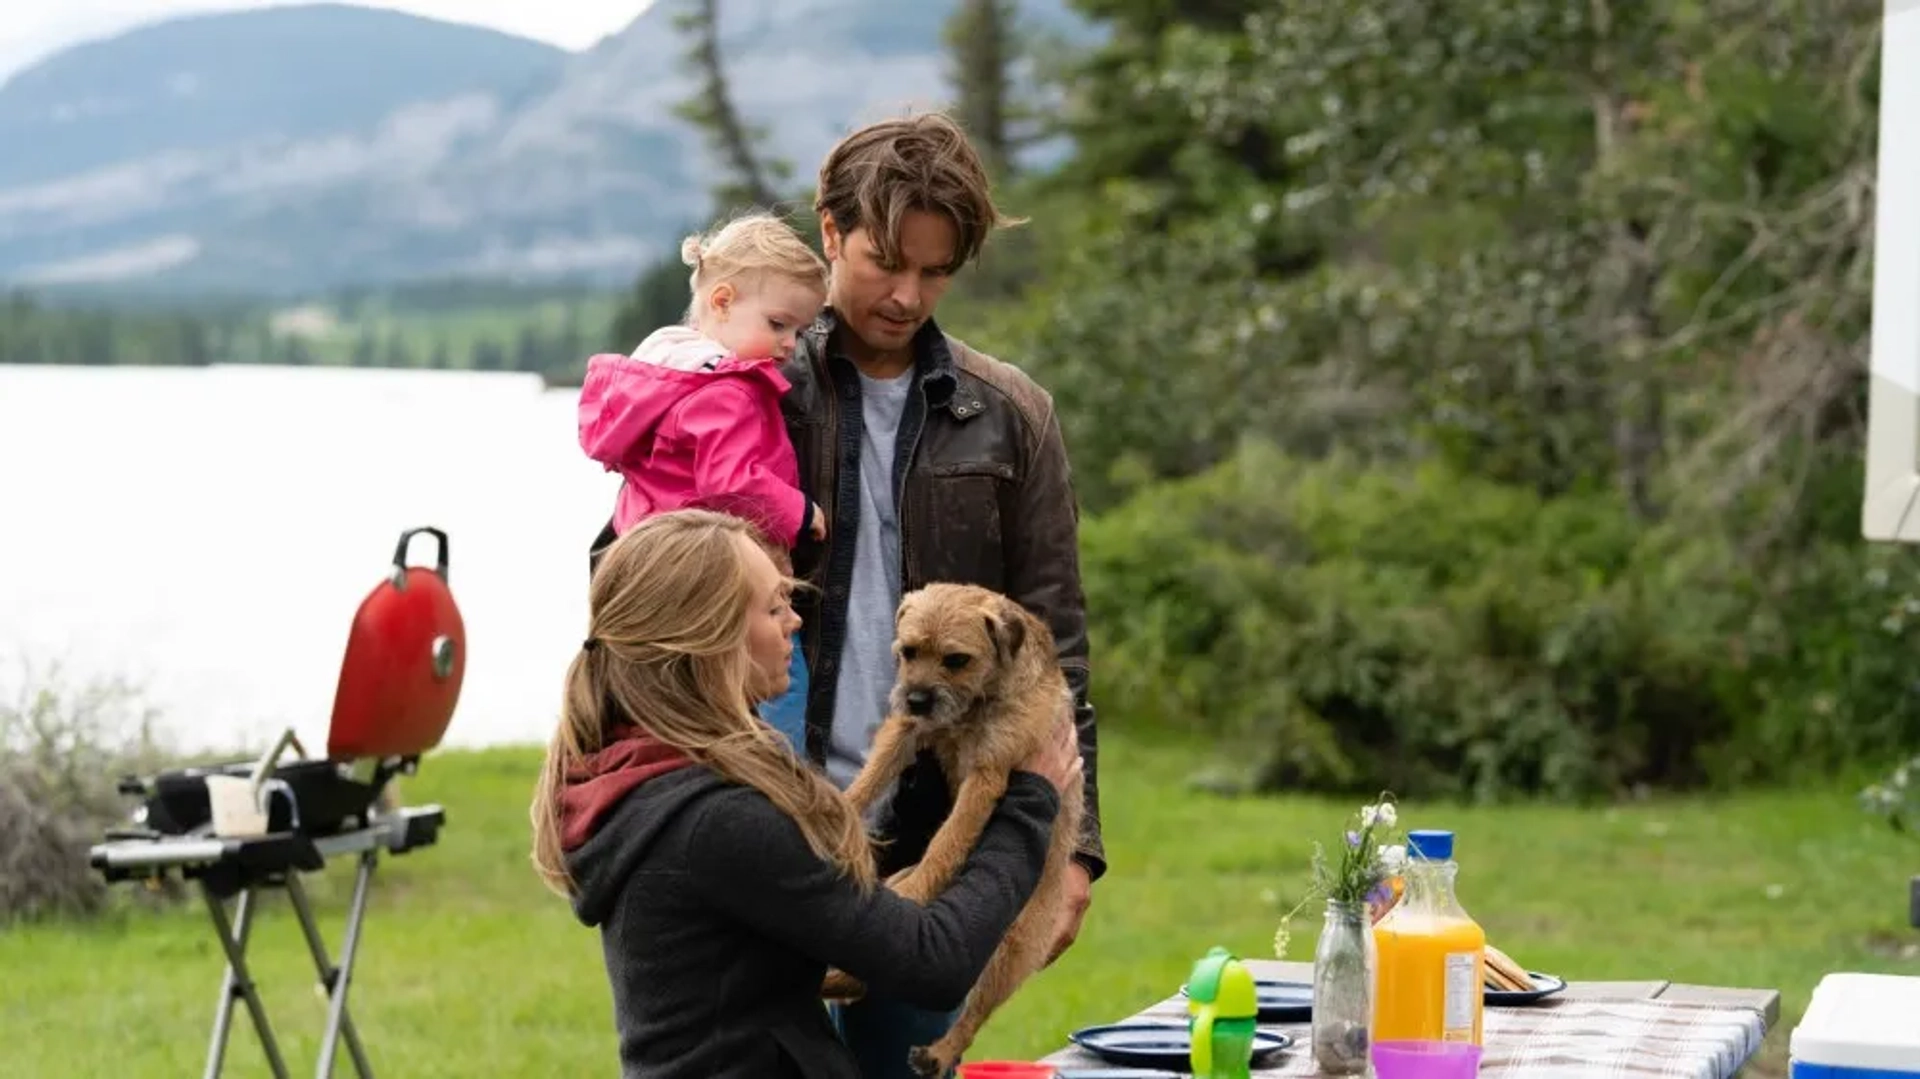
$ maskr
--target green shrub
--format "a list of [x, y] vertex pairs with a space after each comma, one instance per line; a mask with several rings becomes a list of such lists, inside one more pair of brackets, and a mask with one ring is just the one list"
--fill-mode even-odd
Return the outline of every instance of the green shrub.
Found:
[[75, 689], [59, 686], [57, 679], [29, 677], [12, 702], [0, 702], [0, 924], [56, 916], [83, 916], [97, 913], [106, 905], [108, 889], [88, 863], [88, 850], [108, 828], [125, 821], [130, 805], [116, 789], [121, 775], [154, 771], [170, 759], [154, 735], [152, 716], [138, 707], [134, 693], [118, 683], [91, 684]]
[[1208, 474], [1151, 488], [1086, 526], [1083, 547], [1102, 711], [1115, 722], [1199, 729], [1260, 747], [1259, 782], [1266, 786], [1482, 797], [1534, 792], [1574, 798], [1643, 783], [1690, 784], [1714, 778], [1710, 752], [1738, 734], [1740, 687], [1722, 629], [1742, 618], [1752, 591], [1734, 557], [1699, 539], [1641, 533], [1609, 496], [1540, 498], [1531, 491], [1454, 474], [1438, 466], [1369, 467], [1338, 459], [1304, 463], [1254, 443]]
[[1764, 640], [1749, 673], [1750, 716], [1741, 741], [1724, 764], [1736, 779], [1766, 774], [1765, 764], [1791, 761], [1800, 771], [1818, 773], [1905, 758], [1920, 750], [1920, 645], [1920, 552], [1905, 544], [1872, 544], [1858, 541], [1809, 543], [1780, 568], [1770, 604], [1756, 620], [1755, 637]]

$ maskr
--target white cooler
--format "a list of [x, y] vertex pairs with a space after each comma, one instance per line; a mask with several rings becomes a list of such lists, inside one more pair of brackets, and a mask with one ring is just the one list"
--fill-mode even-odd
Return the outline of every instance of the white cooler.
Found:
[[1920, 977], [1854, 973], [1828, 973], [1815, 988], [1805, 1015], [1790, 1036], [1791, 1079], [1920, 1079]]

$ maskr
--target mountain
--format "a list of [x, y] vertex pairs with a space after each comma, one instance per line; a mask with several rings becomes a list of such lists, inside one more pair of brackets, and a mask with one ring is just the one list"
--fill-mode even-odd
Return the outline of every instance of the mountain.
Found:
[[[217, 292], [288, 294], [452, 275], [623, 282], [707, 212], [712, 165], [697, 133], [671, 113], [693, 86], [679, 59], [685, 43], [672, 23], [677, 0], [661, 0], [593, 48], [576, 54], [497, 32], [382, 10], [332, 3], [177, 18], [60, 52], [0, 85], [0, 145], [29, 148], [0, 158], [0, 284], [178, 294]], [[939, 32], [955, 0], [728, 0], [721, 4], [721, 48], [737, 105], [802, 182], [834, 139], [854, 124], [911, 107], [938, 107], [948, 96]], [[1085, 30], [1058, 0], [1029, 0], [1022, 15], [1070, 34]]]

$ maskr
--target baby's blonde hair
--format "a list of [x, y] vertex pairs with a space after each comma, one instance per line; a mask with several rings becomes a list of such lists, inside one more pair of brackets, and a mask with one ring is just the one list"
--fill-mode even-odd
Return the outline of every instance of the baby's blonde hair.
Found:
[[754, 212], [741, 216], [706, 234], [688, 236], [681, 245], [681, 258], [692, 270], [690, 277], [691, 302], [687, 313], [690, 322], [704, 310], [713, 289], [721, 283], [759, 276], [774, 276], [827, 293], [829, 272], [826, 261], [809, 247], [793, 228], [771, 213]]

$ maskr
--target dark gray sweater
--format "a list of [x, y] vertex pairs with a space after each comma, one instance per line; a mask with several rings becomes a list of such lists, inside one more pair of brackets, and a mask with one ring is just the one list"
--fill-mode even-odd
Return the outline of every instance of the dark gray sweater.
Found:
[[957, 1008], [1039, 880], [1059, 799], [1050, 784], [1033, 774], [1016, 773], [973, 854], [945, 893], [922, 909], [879, 887], [867, 895], [812, 853], [794, 822], [757, 791], [726, 782], [705, 768], [689, 767], [652, 779], [628, 794], [592, 838], [569, 856], [578, 919], [600, 929], [613, 998], [624, 1079], [787, 1077], [858, 1079], [858, 1068], [832, 1026], [818, 991], [829, 964], [861, 979], [871, 991], [933, 1009]]

